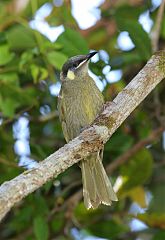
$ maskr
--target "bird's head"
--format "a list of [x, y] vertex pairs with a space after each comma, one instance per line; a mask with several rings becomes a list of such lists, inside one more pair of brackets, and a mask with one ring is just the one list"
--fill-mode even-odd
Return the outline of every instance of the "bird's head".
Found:
[[97, 52], [95, 51], [85, 55], [79, 55], [69, 58], [64, 64], [61, 71], [60, 77], [61, 81], [68, 80], [72, 80], [76, 79], [81, 78], [88, 74], [88, 62], [90, 58], [94, 56]]

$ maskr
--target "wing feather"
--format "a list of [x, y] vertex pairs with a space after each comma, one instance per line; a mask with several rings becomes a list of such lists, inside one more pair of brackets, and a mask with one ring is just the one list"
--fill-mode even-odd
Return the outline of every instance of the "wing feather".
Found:
[[57, 106], [59, 114], [59, 118], [61, 123], [62, 128], [64, 137], [65, 137], [66, 142], [69, 142], [69, 135], [67, 129], [66, 120], [65, 122], [66, 116], [66, 111], [65, 102], [63, 98], [62, 87], [58, 98], [58, 104]]

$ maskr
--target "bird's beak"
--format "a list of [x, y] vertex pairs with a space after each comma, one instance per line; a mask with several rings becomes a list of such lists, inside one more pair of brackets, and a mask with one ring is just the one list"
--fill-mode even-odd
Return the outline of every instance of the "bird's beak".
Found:
[[92, 52], [86, 55], [86, 59], [87, 61], [93, 57], [93, 56], [99, 52], [95, 51], [93, 52]]
[[90, 59], [97, 53], [99, 52], [95, 51], [93, 52], [92, 52], [84, 56], [84, 60], [80, 63], [76, 69], [81, 68], [79, 67], [84, 66], [87, 65], [85, 66], [89, 65], [87, 64]]

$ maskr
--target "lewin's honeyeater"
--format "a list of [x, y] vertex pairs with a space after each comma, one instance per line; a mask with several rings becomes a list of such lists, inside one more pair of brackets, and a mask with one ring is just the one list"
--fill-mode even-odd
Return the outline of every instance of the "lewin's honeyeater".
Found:
[[[102, 109], [104, 102], [103, 96], [97, 87], [93, 79], [89, 76], [88, 71], [88, 60], [98, 52], [93, 52], [86, 55], [80, 55], [72, 57], [63, 65], [60, 77], [62, 83], [61, 88], [58, 104], [59, 115], [62, 126], [63, 133], [65, 138], [67, 142], [79, 135], [83, 128], [91, 124]], [[80, 165], [82, 173], [83, 187], [84, 203], [87, 208], [97, 208], [99, 204], [111, 205], [111, 201], [117, 201], [117, 197], [113, 190], [111, 184], [102, 164], [103, 151], [98, 151], [97, 153], [93, 153], [88, 157], [80, 161]]]

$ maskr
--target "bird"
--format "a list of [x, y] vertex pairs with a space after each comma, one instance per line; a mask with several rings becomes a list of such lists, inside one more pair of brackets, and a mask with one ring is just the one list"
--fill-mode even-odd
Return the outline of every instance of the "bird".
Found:
[[[68, 142], [79, 135], [83, 129], [89, 126], [95, 119], [101, 111], [103, 109], [104, 101], [103, 95], [96, 85], [94, 81], [90, 76], [88, 72], [88, 66], [89, 60], [98, 52], [94, 51], [84, 55], [80, 55], [74, 56], [68, 59], [64, 64], [60, 73], [61, 87], [58, 99], [58, 106], [59, 118], [61, 123], [63, 134], [65, 138], [66, 142]], [[91, 154], [91, 155], [80, 161], [79, 165], [81, 169], [82, 175], [83, 190], [84, 204], [87, 209], [91, 208], [96, 209], [101, 204], [107, 205], [111, 205], [113, 201], [117, 201], [118, 199], [116, 194], [107, 175], [102, 163], [103, 155], [103, 149], [96, 152]]]

